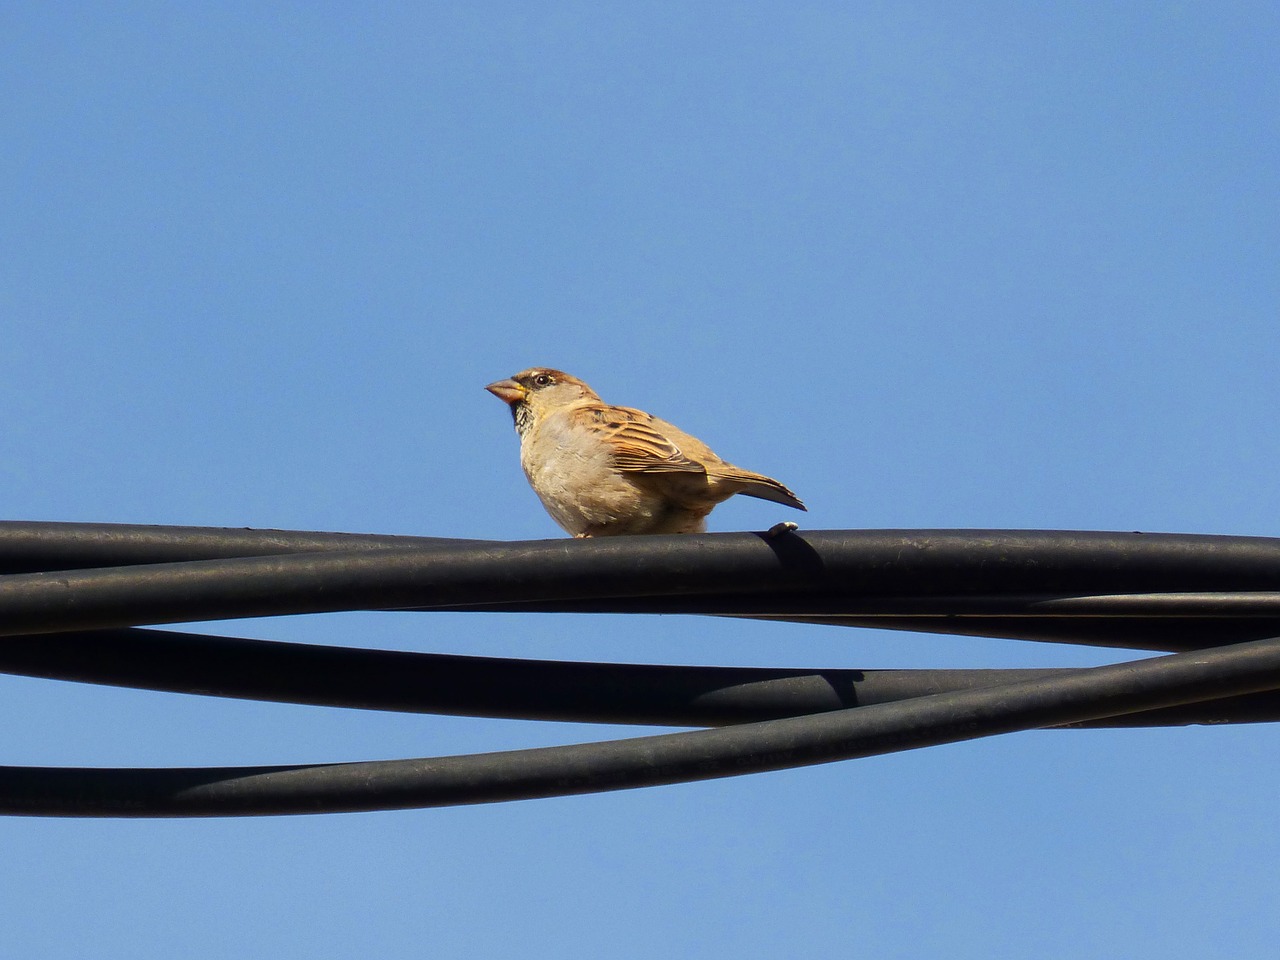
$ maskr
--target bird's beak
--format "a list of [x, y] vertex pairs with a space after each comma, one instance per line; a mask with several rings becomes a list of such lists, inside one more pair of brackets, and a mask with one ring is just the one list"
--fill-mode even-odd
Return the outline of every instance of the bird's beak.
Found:
[[528, 389], [511, 379], [504, 379], [487, 385], [485, 389], [508, 404], [513, 404], [525, 399], [528, 393]]

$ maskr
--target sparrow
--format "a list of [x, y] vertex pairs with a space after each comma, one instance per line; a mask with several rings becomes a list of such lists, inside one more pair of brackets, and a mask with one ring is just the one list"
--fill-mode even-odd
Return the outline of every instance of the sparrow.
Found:
[[584, 381], [552, 368], [532, 368], [484, 388], [509, 405], [521, 445], [521, 465], [535, 493], [556, 523], [576, 538], [637, 534], [671, 534], [704, 532], [706, 517], [716, 505], [738, 493], [806, 510], [805, 505], [780, 481], [739, 468], [721, 459], [701, 441], [643, 410], [606, 404]]

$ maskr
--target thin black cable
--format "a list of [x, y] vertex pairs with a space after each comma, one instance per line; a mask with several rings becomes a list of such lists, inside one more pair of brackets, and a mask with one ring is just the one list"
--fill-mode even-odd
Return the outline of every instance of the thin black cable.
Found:
[[874, 755], [1038, 727], [1074, 723], [1115, 714], [1260, 691], [1280, 686], [1280, 639], [1272, 639], [1081, 670], [1071, 675], [934, 695], [906, 701], [710, 730], [589, 744], [467, 756], [300, 766], [199, 768], [148, 770], [20, 767], [0, 767], [0, 811], [9, 814], [120, 817], [254, 815], [402, 809], [577, 794], [729, 776]]
[[28, 521], [0, 521], [0, 574], [4, 574], [118, 566], [340, 550], [379, 550], [394, 547], [444, 547], [485, 543], [489, 541], [448, 538], [244, 528]]
[[755, 615], [746, 619], [775, 620], [816, 625], [946, 634], [951, 635], [1156, 651], [1185, 651], [1261, 638], [1280, 633], [1280, 621], [1269, 618], [1223, 618], [1212, 621], [1175, 617], [1122, 618], [1075, 616], [1067, 617], [969, 616], [950, 618], [939, 622], [937, 618], [917, 617], [783, 616]]

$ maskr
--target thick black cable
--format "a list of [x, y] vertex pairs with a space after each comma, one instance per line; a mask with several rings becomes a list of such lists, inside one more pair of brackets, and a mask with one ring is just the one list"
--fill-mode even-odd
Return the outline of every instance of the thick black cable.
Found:
[[[526, 548], [578, 550], [582, 563], [628, 561], [644, 567], [684, 562], [700, 554], [708, 567], [722, 567], [706, 554], [724, 554], [727, 561], [761, 556], [750, 551], [764, 541], [788, 568], [841, 575], [856, 567], [864, 593], [935, 595], [1015, 592], [1051, 594], [1274, 590], [1280, 557], [1280, 538], [1078, 531], [943, 529], [803, 531], [772, 538], [748, 532], [670, 536], [620, 537], [589, 541], [555, 540], [514, 542], [303, 531], [145, 525], [0, 521], [0, 572], [15, 573], [329, 551], [488, 549], [496, 559], [528, 557]], [[905, 580], [915, 581], [911, 590], [895, 591]], [[925, 574], [936, 578], [927, 588], [918, 579]]]
[[[349, 708], [555, 721], [674, 726], [718, 726], [892, 702], [931, 694], [1069, 674], [1071, 669], [819, 669], [651, 665], [493, 658], [340, 647], [140, 629], [9, 637], [0, 642], [0, 671], [37, 677], [193, 694]], [[1110, 727], [1280, 721], [1280, 692], [1272, 691], [1090, 721], [1085, 725]]]
[[[1127, 616], [1122, 624], [1109, 615], [1089, 619], [1079, 609], [1068, 617], [1037, 616], [1017, 618], [1006, 608], [1000, 616], [941, 619], [907, 613], [894, 618], [881, 609], [872, 617], [858, 617], [847, 609], [847, 596], [823, 597], [809, 590], [803, 600], [807, 610], [796, 607], [797, 600], [774, 591], [719, 596], [704, 590], [698, 595], [535, 600], [494, 604], [487, 609], [538, 611], [717, 613], [763, 619], [1161, 650], [1195, 649], [1207, 631], [1219, 642], [1236, 642], [1280, 632], [1280, 620], [1258, 614], [1246, 618], [1239, 610], [1211, 624], [1194, 622], [1185, 610], [1147, 617]], [[1027, 546], [1051, 565], [1067, 562], [1091, 564], [1116, 571], [1115, 589], [1137, 572], [1166, 591], [1182, 580], [1206, 585], [1205, 567], [1213, 567], [1235, 579], [1235, 590], [1258, 589], [1237, 577], [1241, 563], [1264, 575], [1275, 566], [1274, 540], [1244, 537], [1039, 531], [835, 531], [807, 535], [841, 552], [859, 551], [873, 563], [887, 540], [905, 547], [896, 562], [911, 562], [921, 549], [969, 552], [982, 564], [1006, 561], [1010, 548], [1016, 561], [1025, 563]], [[225, 528], [0, 521], [0, 571], [50, 570], [329, 550], [376, 550], [409, 545], [424, 549], [485, 545], [502, 550], [508, 544], [400, 536]], [[651, 538], [627, 538], [640, 558], [652, 554]], [[718, 548], [721, 535], [707, 535], [707, 546]], [[945, 558], [935, 558], [933, 569], [946, 566]]]
[[[708, 613], [744, 615], [744, 604], [759, 603], [758, 616], [803, 620], [846, 620], [943, 632], [963, 632], [999, 606], [1004, 620], [1031, 617], [1068, 624], [1091, 615], [1083, 599], [1052, 601], [1055, 595], [1102, 594], [1091, 602], [1124, 593], [1263, 593], [1275, 587], [1280, 569], [1280, 541], [1257, 538], [1020, 532], [830, 531], [776, 538], [739, 534], [493, 543], [446, 543], [9, 575], [0, 579], [0, 633], [11, 634], [370, 608], [596, 608], [686, 612], [701, 595]], [[1124, 643], [1132, 630], [1135, 645], [1166, 649], [1194, 649], [1205, 635], [1232, 641], [1272, 631], [1277, 620], [1262, 601], [1239, 604], [1239, 615], [1213, 599], [1197, 630], [1153, 643], [1151, 624], [1187, 620], [1184, 602], [1165, 617], [1111, 617], [1107, 599], [1090, 626], [1105, 624], [1104, 644]], [[1071, 635], [1070, 642], [1094, 642]]]
[[1039, 727], [1073, 723], [1120, 713], [1255, 692], [1280, 686], [1280, 639], [1272, 639], [1081, 670], [1071, 675], [934, 695], [906, 701], [710, 730], [579, 745], [467, 756], [300, 766], [161, 769], [0, 767], [0, 812], [11, 814], [126, 817], [254, 815], [403, 809], [578, 794], [744, 774], [881, 754]]
[[158, 623], [270, 616], [350, 610], [420, 607], [555, 597], [569, 598], [676, 594], [705, 589], [725, 590], [766, 584], [775, 588], [804, 582], [805, 571], [782, 566], [760, 539], [750, 536], [708, 558], [678, 547], [667, 552], [660, 564], [637, 565], [633, 552], [609, 540], [533, 542], [493, 547], [452, 546], [440, 549], [396, 548], [371, 551], [339, 551], [12, 575], [0, 578], [0, 635]]

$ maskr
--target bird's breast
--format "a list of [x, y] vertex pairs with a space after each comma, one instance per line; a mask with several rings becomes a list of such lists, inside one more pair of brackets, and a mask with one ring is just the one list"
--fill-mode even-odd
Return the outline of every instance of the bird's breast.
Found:
[[521, 445], [521, 464], [532, 487], [548, 511], [561, 527], [574, 534], [627, 522], [638, 515], [649, 515], [659, 506], [651, 501], [655, 499], [614, 466], [608, 444], [598, 436], [563, 417], [554, 415], [542, 420], [524, 434]]

